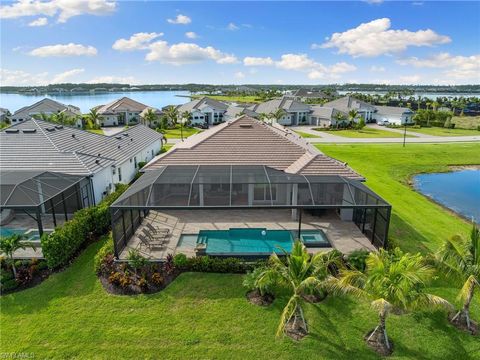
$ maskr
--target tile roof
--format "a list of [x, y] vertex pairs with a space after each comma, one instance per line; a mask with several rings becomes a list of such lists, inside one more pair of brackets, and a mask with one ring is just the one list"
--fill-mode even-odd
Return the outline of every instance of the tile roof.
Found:
[[66, 105], [62, 103], [56, 101], [49, 98], [44, 98], [31, 105], [22, 107], [13, 113], [13, 117], [17, 117], [21, 112], [27, 112], [27, 117], [31, 113], [35, 112], [36, 113], [54, 113], [65, 112], [70, 115], [80, 115], [81, 113], [79, 108], [75, 106], [71, 105]]
[[404, 114], [405, 113], [413, 114], [412, 110], [408, 108], [404, 107], [381, 106], [380, 106], [376, 106], [377, 112], [378, 114], [391, 115], [395, 115], [400, 116]]
[[135, 125], [124, 132], [111, 137], [92, 133], [71, 127], [57, 125], [40, 120], [30, 119], [0, 131], [0, 170], [42, 170], [59, 172], [71, 174], [91, 174], [113, 164], [118, 164], [130, 158], [148, 146], [157, 141], [161, 141], [163, 135], [143, 125]]
[[114, 114], [117, 112], [131, 111], [140, 112], [147, 108], [147, 105], [141, 103], [127, 97], [123, 97], [112, 102], [105, 105], [101, 105], [96, 107], [98, 113], [102, 115], [105, 114]]
[[155, 158], [144, 168], [148, 170], [158, 169], [165, 165], [264, 165], [280, 170], [303, 174], [304, 169], [315, 175], [340, 175], [355, 179], [364, 179], [344, 164], [325, 155], [297, 134], [277, 124], [270, 125], [243, 114], [234, 120], [221, 124], [190, 137], [185, 141], [174, 146], [170, 151]]
[[226, 111], [228, 107], [228, 105], [222, 102], [206, 97], [201, 97], [203, 98], [193, 100], [187, 103], [181, 105], [177, 107], [177, 109], [180, 113], [186, 111], [200, 110], [205, 107], [208, 106], [218, 110], [221, 110]]
[[323, 105], [326, 107], [330, 107], [335, 108], [346, 113], [353, 109], [365, 108], [369, 108], [373, 111], [375, 110], [375, 106], [350, 96], [346, 96], [341, 98], [328, 102]]
[[297, 101], [290, 97], [281, 97], [283, 98], [270, 100], [265, 102], [253, 105], [247, 108], [250, 110], [254, 111], [259, 114], [262, 113], [268, 114], [274, 112], [278, 109], [282, 109], [288, 112], [295, 111], [309, 111], [310, 106], [301, 102]]

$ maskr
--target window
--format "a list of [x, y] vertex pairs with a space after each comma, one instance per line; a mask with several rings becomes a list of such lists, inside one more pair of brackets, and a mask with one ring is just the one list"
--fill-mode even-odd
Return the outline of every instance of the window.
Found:
[[123, 181], [122, 180], [121, 167], [119, 167], [118, 170], [118, 174], [119, 182]]
[[151, 152], [151, 156], [154, 157], [154, 151], [152, 148]]

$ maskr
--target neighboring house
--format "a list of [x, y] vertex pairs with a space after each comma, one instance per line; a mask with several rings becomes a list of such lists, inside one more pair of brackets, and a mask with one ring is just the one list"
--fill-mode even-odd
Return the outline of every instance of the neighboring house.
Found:
[[245, 106], [237, 105], [229, 105], [225, 114], [224, 115], [224, 121], [227, 121], [232, 120], [244, 114], [255, 118], [258, 118], [258, 114], [255, 112], [249, 109]]
[[310, 90], [303, 88], [302, 88], [293, 92], [291, 96], [296, 100], [304, 102], [311, 99], [332, 99], [337, 93], [335, 92], [330, 94], [319, 90]]
[[40, 120], [30, 119], [13, 125], [0, 132], [0, 171], [44, 171], [85, 176], [90, 182], [96, 204], [113, 190], [115, 183], [131, 183], [138, 171], [138, 162], [148, 162], [160, 151], [163, 135], [143, 125], [136, 125], [123, 132], [111, 137], [92, 133], [72, 127], [57, 125]]
[[319, 105], [314, 105], [310, 107], [312, 111], [310, 114], [310, 124], [321, 127], [325, 127], [334, 126], [341, 121], [340, 119], [342, 118], [346, 120], [348, 119], [348, 114], [332, 107], [327, 107]]
[[413, 119], [414, 113], [411, 109], [403, 107], [380, 106], [376, 106], [377, 111], [374, 115], [374, 119], [378, 122], [388, 121], [391, 124], [399, 125], [410, 124], [414, 123]]
[[32, 105], [24, 107], [16, 111], [11, 117], [11, 123], [14, 124], [26, 121], [32, 119], [36, 115], [44, 114], [49, 115], [63, 113], [67, 116], [76, 118], [76, 127], [81, 128], [83, 127], [81, 116], [81, 112], [79, 108], [72, 105], [66, 105], [56, 101], [49, 98], [45, 98], [37, 102]]
[[356, 110], [358, 113], [357, 120], [363, 117], [366, 122], [375, 122], [374, 114], [376, 111], [376, 107], [361, 100], [355, 98], [351, 96], [346, 96], [323, 104], [324, 107], [334, 108], [344, 113], [348, 114], [352, 110]]
[[202, 97], [202, 98], [194, 100], [182, 105], [177, 106], [177, 109], [180, 115], [184, 112], [188, 112], [192, 115], [190, 119], [192, 125], [215, 125], [224, 122], [224, 115], [227, 111], [228, 105], [222, 102], [206, 97]]
[[140, 115], [148, 106], [127, 97], [123, 97], [108, 104], [95, 107], [100, 117], [98, 125], [103, 126], [118, 126], [135, 124], [140, 121]]
[[0, 121], [2, 122], [8, 119], [11, 115], [9, 110], [5, 108], [0, 108]]
[[284, 111], [284, 115], [277, 122], [282, 125], [294, 125], [310, 124], [310, 111], [311, 113], [310, 105], [297, 101], [290, 97], [286, 97], [286, 96], [279, 99], [274, 99], [258, 104], [253, 105], [247, 108], [258, 114], [264, 114], [268, 116], [280, 109]]
[[[140, 114], [141, 123], [148, 126], [152, 128], [157, 128], [160, 123], [162, 114], [163, 114], [161, 110], [157, 108], [151, 107], [146, 107]], [[146, 116], [150, 111], [151, 110], [155, 114], [156, 118], [156, 119], [152, 121], [147, 119]]]

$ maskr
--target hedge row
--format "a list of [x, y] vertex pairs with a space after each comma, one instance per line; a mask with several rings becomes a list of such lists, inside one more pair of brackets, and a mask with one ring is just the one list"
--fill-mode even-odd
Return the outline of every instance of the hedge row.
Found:
[[243, 259], [235, 258], [219, 258], [206, 256], [194, 257], [189, 258], [181, 253], [176, 255], [173, 260], [174, 266], [181, 271], [203, 272], [226, 273], [245, 273], [254, 269], [254, 268], [265, 264], [265, 261], [260, 260], [254, 263], [244, 261]]
[[50, 269], [54, 269], [66, 265], [69, 261], [76, 253], [88, 240], [96, 238], [107, 233], [110, 229], [111, 223], [109, 206], [125, 191], [128, 185], [122, 184], [117, 184], [115, 192], [107, 196], [97, 205], [82, 209], [76, 212], [71, 220], [67, 221], [64, 225], [57, 227], [53, 233], [43, 235], [41, 239], [42, 251], [45, 258]]

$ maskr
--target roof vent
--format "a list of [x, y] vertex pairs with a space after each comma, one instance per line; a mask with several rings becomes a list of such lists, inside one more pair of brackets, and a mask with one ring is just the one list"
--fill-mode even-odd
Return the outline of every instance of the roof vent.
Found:
[[126, 137], [130, 136], [129, 135], [128, 133], [123, 133], [122, 135]]
[[76, 137], [74, 133], [71, 134], [72, 138], [75, 138]]
[[96, 161], [95, 159], [95, 163], [98, 164], [101, 162], [97, 159]]
[[239, 124], [240, 128], [253, 128], [252, 124], [240, 124], [240, 126]]
[[63, 125], [55, 125], [55, 128], [58, 129], [63, 129]]
[[36, 129], [23, 129], [23, 131], [22, 129], [23, 133], [36, 133]]
[[122, 148], [120, 147], [122, 146], [118, 145], [118, 149]]
[[116, 136], [115, 138], [119, 140], [123, 139], [122, 138], [121, 136]]
[[55, 128], [53, 127], [47, 127], [46, 130], [50, 132], [56, 131], [55, 130]]
[[5, 133], [19, 133], [19, 129], [7, 129], [6, 128]]

